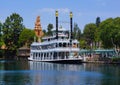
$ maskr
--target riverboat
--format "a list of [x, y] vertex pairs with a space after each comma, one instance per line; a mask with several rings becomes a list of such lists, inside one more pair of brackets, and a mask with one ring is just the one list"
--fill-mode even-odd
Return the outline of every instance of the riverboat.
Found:
[[[38, 37], [38, 38], [38, 42], [36, 42], [36, 41], [31, 44], [30, 51], [30, 57], [27, 59], [33, 61], [47, 62], [64, 63], [81, 63], [82, 59], [80, 55], [79, 57], [79, 50], [80, 52], [79, 45], [79, 41], [78, 43], [77, 39], [73, 39], [72, 30], [72, 12], [70, 12], [70, 32], [68, 31], [64, 28], [62, 26], [58, 27], [58, 11], [56, 11], [56, 29], [53, 29], [52, 32], [52, 36], [46, 37], [42, 37], [42, 39], [42, 43], [41, 40], [39, 38], [41, 38], [41, 37]], [[36, 34], [40, 36], [41, 35], [43, 35], [40, 23], [40, 20], [38, 16], [38, 19], [36, 21], [35, 28]], [[38, 26], [37, 24], [38, 22]]]

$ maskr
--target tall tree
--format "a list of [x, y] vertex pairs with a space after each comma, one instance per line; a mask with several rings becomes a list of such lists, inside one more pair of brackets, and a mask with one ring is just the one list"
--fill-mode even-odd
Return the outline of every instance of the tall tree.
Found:
[[3, 44], [2, 37], [2, 23], [0, 21], [0, 49]]
[[53, 24], [48, 24], [47, 28], [48, 32], [47, 30], [47, 35], [52, 35]]
[[46, 36], [46, 32], [47, 33], [45, 29], [43, 29], [44, 36]]
[[100, 31], [99, 26], [101, 22], [100, 17], [97, 17], [96, 20], [96, 26], [97, 28], [95, 34], [95, 48], [101, 47], [100, 46]]
[[104, 21], [100, 24], [101, 32], [100, 37], [102, 41], [104, 48], [114, 48], [112, 47], [116, 48], [120, 48], [120, 17], [116, 17], [118, 18], [109, 18]]
[[83, 32], [85, 40], [86, 40], [88, 46], [94, 45], [93, 44], [95, 40], [95, 39], [96, 25], [93, 23], [89, 23], [91, 24], [87, 24], [85, 27]]
[[100, 17], [97, 17], [96, 20], [96, 26], [99, 27], [100, 21], [101, 23]]
[[82, 30], [78, 29], [77, 36], [77, 40], [80, 40], [81, 36], [81, 31]]
[[112, 48], [113, 47], [112, 40], [113, 42], [113, 37], [111, 36], [113, 36], [111, 32], [113, 31], [114, 27], [113, 18], [108, 18], [110, 19], [107, 19], [100, 24], [100, 30], [101, 28], [100, 33], [100, 37], [102, 41], [103, 47], [106, 48]]
[[2, 39], [2, 23], [0, 21], [0, 42]]
[[26, 46], [30, 46], [30, 45], [34, 40], [35, 33], [34, 30], [31, 30], [26, 28], [24, 29], [23, 30], [20, 35], [19, 38], [19, 42], [21, 46], [28, 45]]
[[24, 28], [23, 22], [23, 18], [18, 14], [16, 13], [14, 13], [8, 17], [7, 18], [3, 24], [3, 36], [4, 34], [3, 39], [5, 44], [8, 50], [16, 50], [19, 46], [19, 42], [18, 44], [19, 38], [19, 36], [22, 31]]
[[79, 28], [77, 23], [74, 23], [73, 34], [73, 39], [78, 39], [79, 40], [81, 36], [81, 32], [80, 28]]

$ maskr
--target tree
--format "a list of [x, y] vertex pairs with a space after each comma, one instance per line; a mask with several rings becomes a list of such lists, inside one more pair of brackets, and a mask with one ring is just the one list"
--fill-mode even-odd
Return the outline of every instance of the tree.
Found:
[[43, 29], [44, 36], [46, 36], [47, 33], [45, 29]]
[[2, 23], [0, 21], [0, 41], [2, 37], [2, 30], [1, 32], [2, 28]]
[[117, 48], [120, 48], [120, 17], [116, 17], [113, 22], [115, 25], [113, 26], [115, 26], [112, 32], [114, 34], [112, 34], [114, 37], [114, 41], [115, 39], [114, 43], [115, 43]]
[[106, 48], [112, 48], [113, 47], [113, 43], [112, 43], [114, 36], [112, 32], [114, 28], [115, 31], [115, 29], [114, 22], [112, 21], [114, 21], [113, 18], [109, 18], [109, 19], [104, 20], [106, 21], [101, 22], [100, 27], [101, 31], [100, 29], [100, 37], [102, 41], [103, 47]]
[[101, 41], [100, 38], [100, 28], [97, 27], [95, 31], [95, 37], [94, 35], [95, 43], [95, 48], [99, 48], [100, 46]]
[[79, 45], [81, 49], [89, 48], [86, 46], [88, 46], [85, 40], [86, 39], [80, 39], [79, 41]]
[[2, 40], [2, 23], [0, 21], [0, 49], [1, 47], [4, 43]]
[[100, 22], [100, 17], [97, 17], [96, 20], [96, 26], [99, 27], [99, 25], [101, 21]]
[[94, 23], [90, 23], [90, 24], [85, 25], [85, 27], [83, 31], [83, 34], [88, 46], [90, 47], [92, 44], [93, 46], [93, 44], [95, 40], [95, 39], [96, 25]]
[[77, 36], [77, 40], [80, 40], [81, 36], [81, 31], [82, 30], [78, 29]]
[[97, 28], [95, 34], [95, 48], [101, 47], [100, 46], [100, 31], [99, 26], [101, 22], [100, 17], [97, 17], [96, 20], [96, 26]]
[[0, 21], [0, 43], [2, 40], [2, 23]]
[[48, 24], [47, 28], [48, 32], [47, 30], [47, 35], [52, 35], [53, 24]]
[[75, 39], [79, 40], [81, 36], [81, 30], [79, 28], [77, 23], [74, 23], [73, 34], [73, 39]]
[[120, 17], [115, 17], [117, 18], [109, 18], [103, 21], [100, 25], [101, 32], [100, 37], [102, 41], [103, 47], [106, 48], [114, 48], [117, 54], [117, 56], [120, 51]]
[[22, 22], [23, 22], [23, 18], [18, 14], [14, 13], [8, 17], [7, 18], [5, 21], [5, 23], [3, 23], [3, 39], [6, 46], [8, 50], [16, 50], [19, 46], [19, 42], [18, 44], [20, 34], [24, 28], [24, 26]]
[[30, 46], [30, 45], [34, 40], [35, 33], [34, 30], [31, 30], [26, 28], [24, 29], [23, 30], [20, 35], [19, 38], [19, 42], [21, 46], [25, 45]]

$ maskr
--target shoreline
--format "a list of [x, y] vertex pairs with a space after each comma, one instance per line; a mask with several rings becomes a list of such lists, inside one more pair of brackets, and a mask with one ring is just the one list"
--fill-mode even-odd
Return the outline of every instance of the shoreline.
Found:
[[[112, 62], [108, 61], [83, 61], [80, 63], [86, 63], [90, 64], [88, 63], [95, 64], [120, 64], [120, 60], [119, 62], [114, 62], [110, 61]], [[0, 62], [2, 60], [12, 60], [12, 59], [8, 59], [0, 58]], [[13, 60], [14, 60], [15, 59], [13, 59]], [[76, 64], [77, 64], [77, 63], [76, 62]]]
[[111, 62], [99, 61], [83, 61], [83, 63], [87, 63], [98, 64], [120, 64], [120, 62]]

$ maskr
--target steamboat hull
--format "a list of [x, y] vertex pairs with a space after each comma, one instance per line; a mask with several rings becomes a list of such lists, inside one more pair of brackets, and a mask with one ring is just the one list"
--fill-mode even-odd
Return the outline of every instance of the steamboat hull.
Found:
[[55, 60], [37, 60], [29, 59], [27, 60], [38, 62], [48, 62], [55, 63], [68, 64], [81, 64], [82, 63], [82, 59], [61, 59], [57, 60], [59, 59]]

